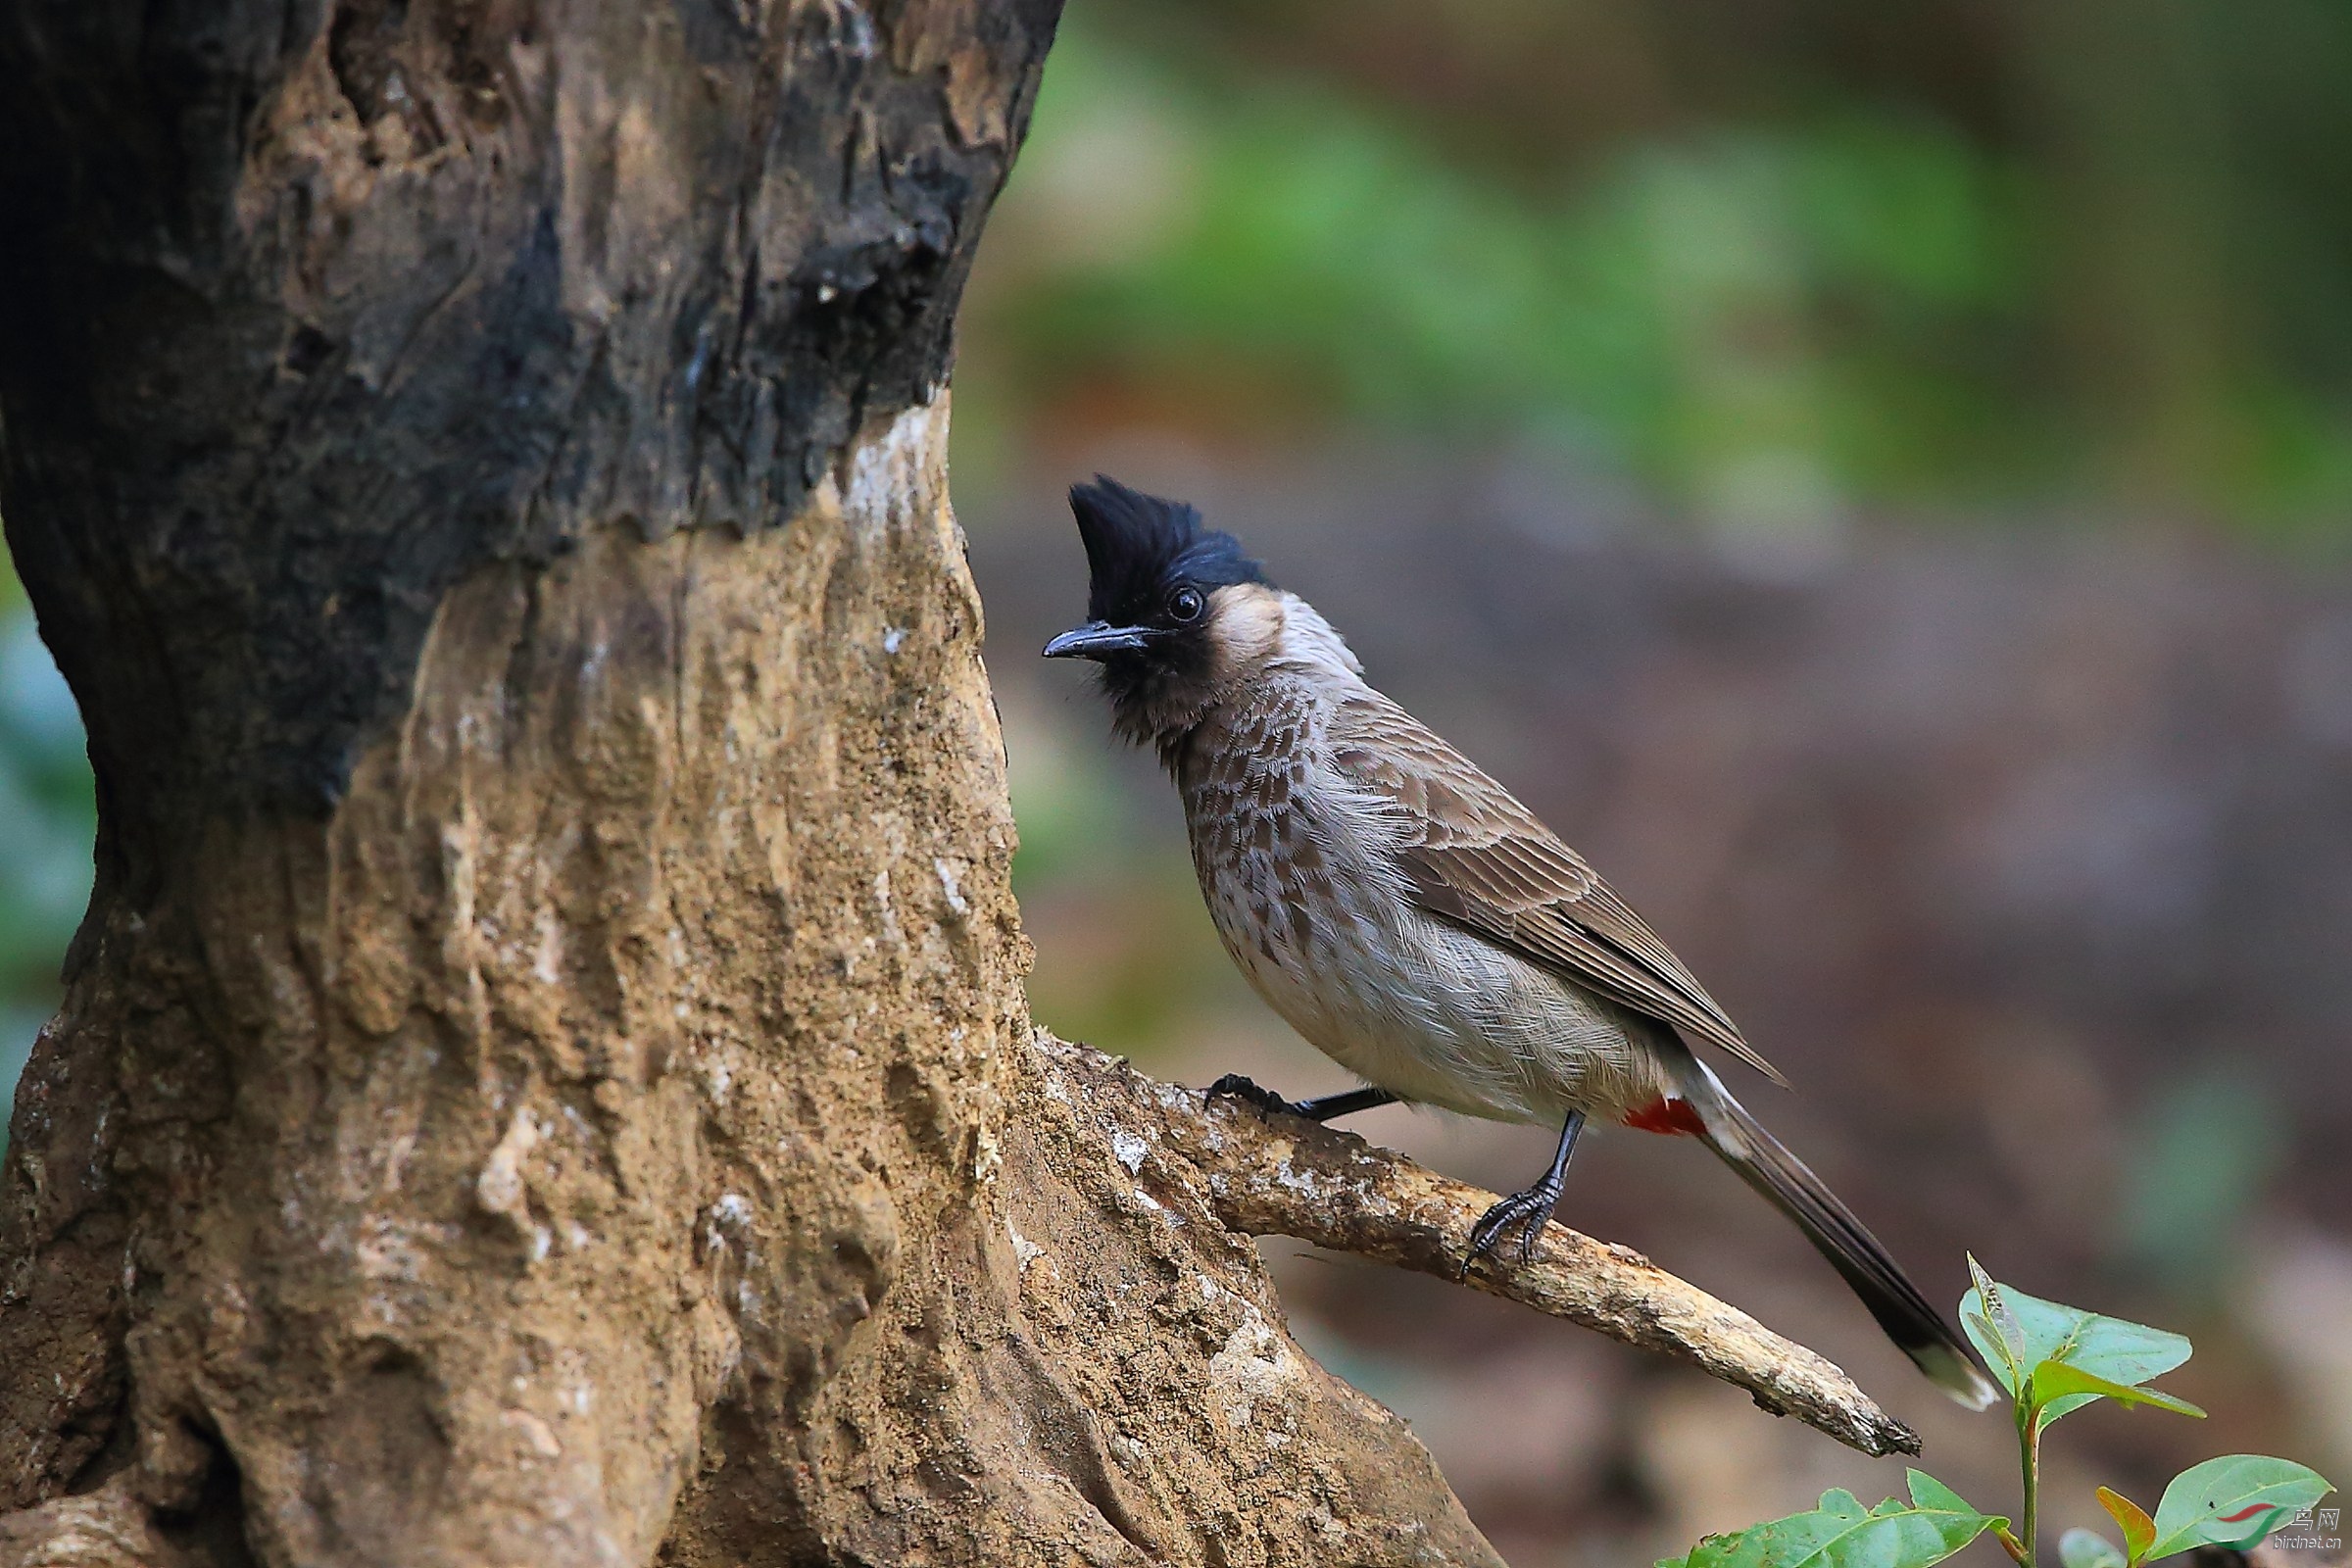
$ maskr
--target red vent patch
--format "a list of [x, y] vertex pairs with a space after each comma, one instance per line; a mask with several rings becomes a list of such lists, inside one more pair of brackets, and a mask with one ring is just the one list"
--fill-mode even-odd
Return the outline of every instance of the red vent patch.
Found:
[[1660, 1100], [1628, 1114], [1623, 1120], [1624, 1126], [1657, 1134], [1700, 1136], [1705, 1131], [1703, 1122], [1694, 1108], [1685, 1100], [1671, 1098]]

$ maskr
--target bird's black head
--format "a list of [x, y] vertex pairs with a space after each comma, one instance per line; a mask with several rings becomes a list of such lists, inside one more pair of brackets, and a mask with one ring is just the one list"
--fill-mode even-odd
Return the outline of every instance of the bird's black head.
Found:
[[1139, 739], [1163, 738], [1168, 721], [1196, 708], [1217, 678], [1232, 607], [1238, 593], [1271, 594], [1263, 571], [1231, 535], [1204, 527], [1195, 507], [1139, 492], [1100, 474], [1092, 483], [1073, 486], [1069, 497], [1090, 565], [1089, 621], [1053, 639], [1043, 651], [1047, 658], [1086, 658], [1099, 662], [1122, 729]]

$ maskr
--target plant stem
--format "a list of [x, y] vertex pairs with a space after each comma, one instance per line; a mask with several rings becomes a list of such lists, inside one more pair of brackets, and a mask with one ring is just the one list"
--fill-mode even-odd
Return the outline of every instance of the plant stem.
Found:
[[2038, 1555], [2037, 1527], [2038, 1503], [2038, 1448], [2039, 1431], [2038, 1410], [2031, 1399], [2020, 1399], [2017, 1410], [2023, 1494], [2019, 1539], [2026, 1554], [2020, 1559], [2024, 1568], [2034, 1568]]

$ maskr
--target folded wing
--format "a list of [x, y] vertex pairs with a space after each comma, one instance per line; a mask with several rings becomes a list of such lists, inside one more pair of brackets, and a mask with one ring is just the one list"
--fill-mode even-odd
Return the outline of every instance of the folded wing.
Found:
[[1397, 858], [1415, 904], [1428, 913], [1468, 929], [1621, 1005], [1663, 1021], [1690, 1040], [1710, 1043], [1782, 1084], [1786, 1079], [1744, 1040], [1739, 1029], [1669, 949], [1597, 874], [1502, 787], [1393, 702], [1372, 692], [1342, 705], [1332, 719], [1336, 765], [1360, 788], [1394, 803], [1401, 838]]

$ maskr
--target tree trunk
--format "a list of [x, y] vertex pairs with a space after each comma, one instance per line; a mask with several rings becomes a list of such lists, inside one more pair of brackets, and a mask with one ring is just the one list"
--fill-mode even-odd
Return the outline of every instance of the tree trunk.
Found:
[[95, 899], [16, 1106], [0, 1240], [0, 1561], [121, 1564], [1450, 1563], [1493, 1559], [1402, 1425], [1316, 1368], [1290, 1340], [1252, 1246], [1178, 1188], [1154, 1189], [1039, 1054], [1024, 1009], [1002, 755], [944, 469], [952, 318], [981, 224], [1023, 128], [1059, 0], [345, 0], [283, 6], [25, 0], [0, 20], [0, 383], [8, 533], [46, 636], [87, 715], [102, 813]]

